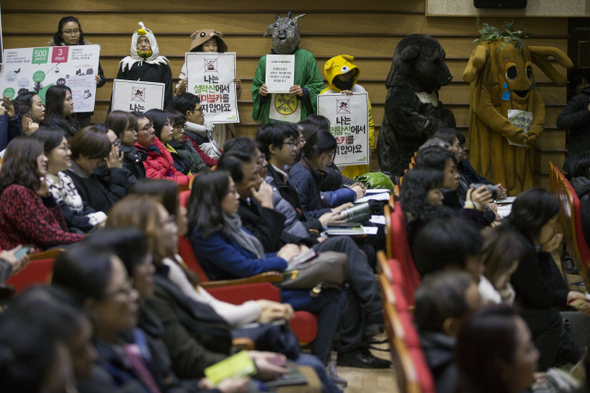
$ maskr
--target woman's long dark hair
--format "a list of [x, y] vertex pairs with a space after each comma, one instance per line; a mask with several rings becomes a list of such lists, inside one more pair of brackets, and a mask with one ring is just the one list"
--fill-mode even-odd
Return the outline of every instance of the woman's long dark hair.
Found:
[[36, 192], [39, 188], [40, 182], [38, 170], [37, 158], [44, 153], [44, 144], [39, 140], [33, 138], [21, 136], [14, 139], [8, 144], [4, 158], [0, 170], [0, 192], [10, 185], [15, 184], [22, 185]]
[[542, 188], [531, 188], [519, 194], [513, 205], [510, 215], [506, 219], [507, 223], [518, 230], [530, 241], [534, 243], [542, 228], [546, 224], [556, 215], [559, 213], [559, 203], [556, 197], [549, 192]]
[[509, 393], [509, 387], [507, 381], [502, 380], [502, 365], [508, 365], [513, 364], [517, 345], [516, 335], [517, 331], [516, 321], [519, 315], [510, 307], [502, 304], [481, 309], [464, 321], [458, 333], [455, 351], [455, 359], [459, 374], [459, 385], [457, 391], [461, 393]]
[[57, 116], [62, 119], [66, 119], [63, 114], [63, 109], [64, 103], [66, 96], [66, 91], [69, 91], [71, 94], [71, 89], [65, 85], [53, 85], [47, 90], [46, 95], [46, 118], [53, 116]]
[[59, 146], [62, 142], [65, 135], [63, 131], [59, 130], [52, 130], [47, 127], [40, 127], [31, 137], [35, 139], [39, 140], [44, 143], [44, 151], [46, 155], [51, 153], [51, 151]]
[[155, 135], [161, 140], [161, 132], [163, 128], [168, 120], [168, 113], [162, 110], [156, 109], [152, 109], [144, 113], [146, 118], [153, 122], [153, 124], [155, 131]]
[[400, 202], [407, 222], [411, 222], [416, 221], [425, 222], [435, 218], [446, 217], [444, 206], [432, 206], [427, 199], [427, 193], [429, 190], [442, 187], [444, 180], [444, 174], [440, 171], [428, 169], [411, 169], [404, 175], [400, 195]]
[[53, 41], [57, 47], [64, 44], [64, 41], [61, 35], [61, 32], [65, 24], [70, 22], [74, 22], [78, 24], [80, 36], [79, 37], [78, 45], [85, 45], [83, 32], [80, 23], [76, 17], [70, 16], [66, 16], [61, 19], [58, 24], [58, 28], [56, 32], [53, 37]]
[[322, 154], [326, 152], [335, 151], [337, 147], [337, 140], [330, 132], [322, 130], [318, 130], [309, 137], [304, 148], [304, 155], [306, 159], [310, 161], [318, 157]]
[[116, 110], [109, 113], [106, 118], [105, 123], [108, 128], [112, 130], [118, 136], [116, 137], [122, 138], [126, 129], [130, 127], [135, 128], [137, 123], [137, 119], [132, 113]]
[[201, 235], [205, 238], [217, 231], [222, 230], [226, 227], [221, 206], [221, 201], [229, 193], [229, 182], [230, 176], [228, 172], [218, 169], [218, 170], [202, 173], [195, 177], [189, 201], [187, 208], [188, 212], [189, 236], [191, 237], [196, 226], [199, 230]]

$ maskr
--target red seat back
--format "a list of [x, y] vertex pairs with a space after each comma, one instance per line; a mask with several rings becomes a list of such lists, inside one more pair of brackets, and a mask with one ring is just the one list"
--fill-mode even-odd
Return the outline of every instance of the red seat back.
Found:
[[28, 287], [38, 284], [47, 284], [50, 280], [55, 259], [43, 259], [41, 260], [32, 260], [26, 268], [17, 274], [10, 277], [7, 283], [13, 285], [17, 293]]
[[414, 305], [414, 293], [420, 284], [420, 277], [415, 267], [407, 239], [404, 215], [400, 204], [396, 203], [395, 209], [391, 214], [391, 234], [388, 234], [391, 238], [392, 258], [396, 259], [400, 262], [404, 281], [404, 292], [409, 306]]
[[181, 257], [190, 270], [197, 274], [202, 282], [209, 282], [209, 279], [196, 258], [191, 244], [189, 240], [182, 236], [178, 236], [179, 246], [178, 252]]

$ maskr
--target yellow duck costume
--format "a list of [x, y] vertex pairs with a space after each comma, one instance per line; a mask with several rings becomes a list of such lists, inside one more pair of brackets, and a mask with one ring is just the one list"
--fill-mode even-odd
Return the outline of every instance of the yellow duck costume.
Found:
[[[327, 61], [324, 67], [324, 74], [330, 86], [322, 90], [320, 94], [326, 93], [331, 94], [340, 92], [343, 90], [349, 90], [355, 93], [362, 93], [367, 91], [363, 87], [357, 84], [360, 74], [360, 69], [353, 63], [354, 57], [349, 55], [340, 55], [332, 58]], [[341, 173], [350, 178], [362, 175], [370, 171], [369, 165], [355, 165], [346, 167]], [[369, 117], [369, 146], [372, 152], [374, 148], [374, 124], [370, 99], [368, 103]], [[352, 78], [347, 81], [340, 81], [336, 79], [336, 76], [347, 74], [351, 72]]]
[[513, 40], [502, 36], [491, 39], [481, 39], [471, 56], [462, 78], [470, 84], [470, 107], [469, 134], [470, 162], [480, 175], [504, 186], [510, 195], [516, 195], [522, 191], [534, 186], [534, 144], [544, 128], [545, 108], [541, 95], [535, 90], [535, 81], [532, 64], [536, 64], [556, 85], [562, 85], [567, 82], [548, 61], [548, 57], [554, 57], [561, 66], [568, 68], [574, 66], [568, 56], [557, 48], [532, 46], [527, 46], [521, 39]]

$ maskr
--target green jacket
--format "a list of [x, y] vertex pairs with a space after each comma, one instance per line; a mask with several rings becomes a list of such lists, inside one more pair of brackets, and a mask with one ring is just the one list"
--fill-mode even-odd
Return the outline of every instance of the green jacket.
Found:
[[[295, 62], [294, 85], [298, 85], [308, 90], [309, 94], [309, 101], [305, 98], [301, 100], [300, 104], [302, 104], [301, 113], [301, 121], [311, 114], [316, 114], [317, 110], [317, 96], [324, 87], [324, 83], [313, 54], [303, 49], [298, 49], [295, 53]], [[265, 84], [266, 64], [266, 55], [259, 60], [258, 66], [252, 84], [252, 92], [253, 104], [252, 118], [256, 121], [262, 121], [262, 125], [269, 122], [269, 112], [272, 101], [272, 94], [269, 94], [267, 100], [263, 102], [259, 94], [260, 87]]]

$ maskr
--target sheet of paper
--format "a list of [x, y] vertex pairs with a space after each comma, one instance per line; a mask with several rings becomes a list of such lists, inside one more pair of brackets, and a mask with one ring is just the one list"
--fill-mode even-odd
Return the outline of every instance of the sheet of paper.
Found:
[[386, 224], [386, 220], [384, 215], [373, 215], [370, 220], [371, 223], [384, 225]]
[[294, 84], [295, 55], [266, 55], [266, 64], [265, 83], [267, 87], [268, 93], [289, 93], [289, 90]]
[[506, 205], [504, 206], [499, 206], [497, 210], [497, 213], [503, 218], [507, 217], [510, 213], [512, 208], [512, 205]]
[[362, 203], [367, 202], [370, 200], [381, 201], [385, 201], [389, 200], [390, 196], [388, 193], [380, 193], [382, 194], [377, 194], [367, 195], [363, 197], [356, 200], [355, 203]]
[[366, 194], [371, 194], [390, 193], [390, 190], [388, 189], [367, 189], [366, 192]]

